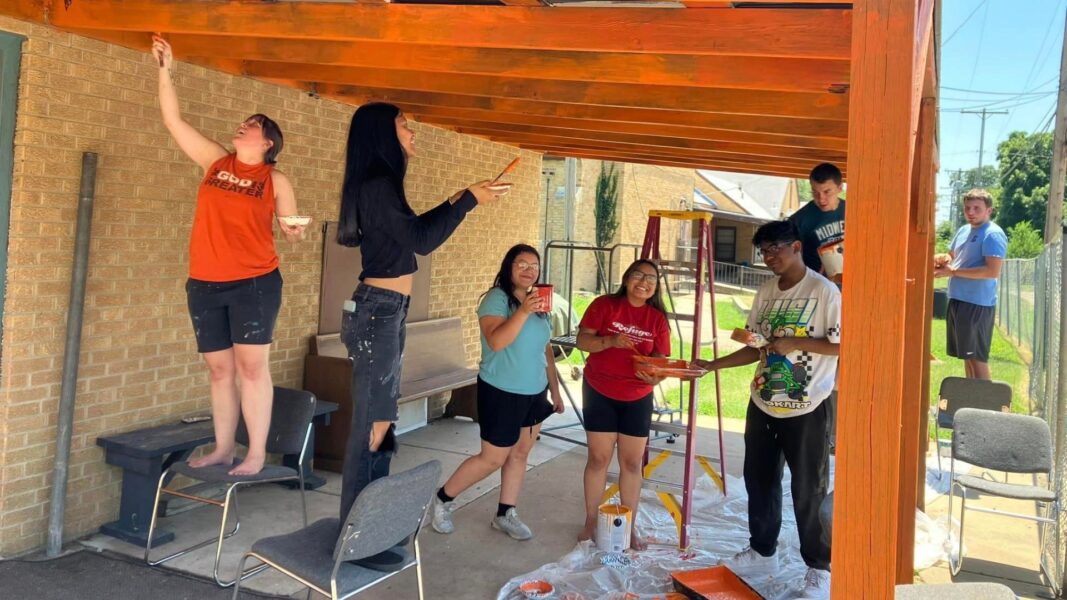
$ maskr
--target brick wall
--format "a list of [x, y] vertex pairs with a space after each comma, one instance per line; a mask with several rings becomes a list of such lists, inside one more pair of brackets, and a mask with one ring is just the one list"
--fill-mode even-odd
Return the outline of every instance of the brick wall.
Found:
[[[19, 89], [0, 391], [0, 554], [11, 555], [44, 544], [74, 235], [81, 152], [97, 152], [99, 161], [66, 518], [68, 538], [87, 533], [117, 514], [120, 470], [106, 465], [94, 439], [100, 435], [171, 421], [209, 407], [206, 372], [195, 350], [185, 305], [187, 242], [200, 170], [177, 149], [160, 121], [156, 93], [157, 70], [148, 55], [0, 16], [0, 30], [25, 35]], [[293, 180], [301, 213], [321, 221], [336, 218], [345, 136], [353, 108], [287, 89], [181, 64], [175, 76], [185, 118], [209, 137], [226, 142], [238, 122], [254, 112], [268, 113], [281, 124], [287, 141], [278, 166]], [[478, 295], [489, 284], [505, 248], [518, 241], [539, 243], [541, 209], [540, 155], [524, 151], [522, 165], [511, 177], [519, 185], [499, 206], [478, 208], [434, 258], [432, 316], [463, 315], [466, 356], [472, 362], [478, 357], [474, 310]], [[475, 180], [494, 176], [519, 150], [417, 124], [419, 154], [408, 175], [409, 199], [419, 212]], [[316, 331], [322, 238], [314, 226], [305, 241], [294, 245], [278, 239], [285, 290], [270, 366], [277, 384], [299, 385], [308, 337]]]

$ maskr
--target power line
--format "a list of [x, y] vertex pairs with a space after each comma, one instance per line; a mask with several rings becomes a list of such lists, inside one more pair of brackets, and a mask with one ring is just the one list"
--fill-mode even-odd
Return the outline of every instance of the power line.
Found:
[[942, 43], [942, 47], [948, 44], [954, 37], [969, 21], [980, 8], [985, 5], [987, 0], [982, 0], [968, 16], [961, 23]]

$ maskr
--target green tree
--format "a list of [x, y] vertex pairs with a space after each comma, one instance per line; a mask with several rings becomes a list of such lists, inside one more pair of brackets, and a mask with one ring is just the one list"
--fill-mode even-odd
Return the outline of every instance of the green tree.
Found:
[[1005, 231], [1024, 221], [1029, 221], [1037, 232], [1043, 236], [1046, 209], [1048, 200], [1053, 138], [1052, 133], [1029, 134], [1017, 131], [1010, 134], [1009, 138], [999, 144], [997, 154], [999, 165], [998, 179], [1000, 191], [998, 208], [995, 220]]
[[1007, 257], [1027, 259], [1036, 257], [1042, 252], [1044, 245], [1042, 234], [1028, 221], [1022, 221], [1011, 227], [1008, 231], [1008, 238]]
[[951, 242], [956, 230], [954, 228], [952, 223], [948, 222], [944, 222], [936, 229], [935, 248], [935, 253], [942, 254], [949, 252]]
[[614, 163], [602, 162], [596, 185], [596, 193], [594, 210], [596, 239], [597, 246], [605, 247], [613, 242], [619, 226], [617, 210], [618, 198], [618, 182], [619, 176]]

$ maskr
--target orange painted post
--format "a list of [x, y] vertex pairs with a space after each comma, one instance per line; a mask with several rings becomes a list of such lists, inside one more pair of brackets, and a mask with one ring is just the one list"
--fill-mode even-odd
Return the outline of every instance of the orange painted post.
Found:
[[888, 600], [893, 597], [898, 557], [900, 458], [906, 328], [907, 267], [910, 212], [900, 199], [909, 196], [915, 132], [910, 128], [913, 110], [914, 61], [918, 0], [856, 0], [853, 5], [852, 68], [849, 107], [849, 207], [841, 353], [839, 435], [836, 467], [832, 594], [834, 600]]
[[932, 285], [930, 243], [934, 229], [930, 207], [936, 199], [936, 184], [933, 153], [936, 112], [935, 98], [923, 98], [913, 168], [913, 183], [910, 196], [910, 227], [907, 252], [907, 291], [906, 300], [902, 427], [900, 458], [900, 481], [898, 506], [899, 540], [897, 546], [897, 583], [913, 583], [915, 527], [915, 512], [921, 488], [916, 477], [909, 475], [925, 455], [924, 436], [917, 435], [920, 424], [925, 428], [925, 414], [929, 406], [928, 381], [930, 351], [927, 332], [930, 328], [927, 305], [932, 303]]

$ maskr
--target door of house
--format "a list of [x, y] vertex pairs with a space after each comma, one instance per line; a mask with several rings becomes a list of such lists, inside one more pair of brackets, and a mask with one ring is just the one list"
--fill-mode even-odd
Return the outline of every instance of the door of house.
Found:
[[714, 258], [718, 262], [736, 263], [736, 246], [737, 228], [730, 226], [716, 226], [714, 236]]

